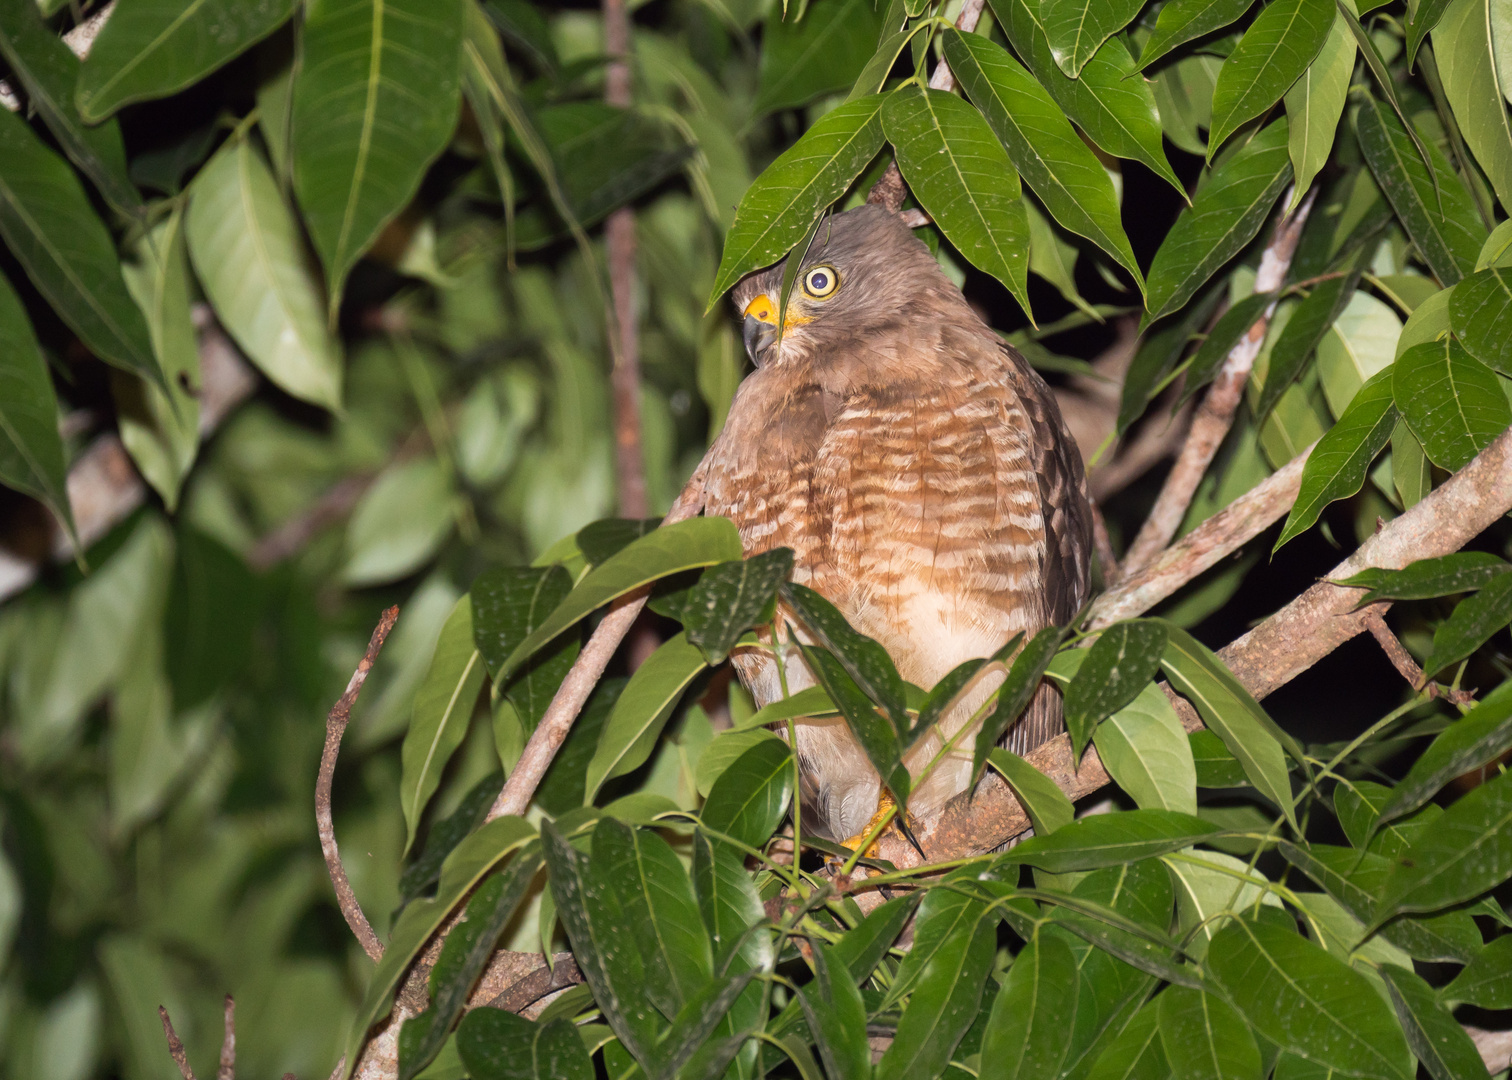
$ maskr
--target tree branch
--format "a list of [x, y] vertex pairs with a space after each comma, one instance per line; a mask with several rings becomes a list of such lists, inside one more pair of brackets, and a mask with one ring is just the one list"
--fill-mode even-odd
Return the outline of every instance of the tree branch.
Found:
[[389, 633], [395, 624], [399, 610], [396, 604], [383, 612], [362, 658], [353, 674], [345, 691], [328, 713], [325, 743], [321, 758], [315, 796], [317, 828], [328, 872], [342, 912], [349, 926], [366, 953], [375, 963], [381, 960], [384, 951], [354, 894], [341, 861], [335, 837], [331, 803], [334, 772], [344, 731], [349, 723], [352, 709]]
[[227, 993], [224, 998], [224, 1034], [217, 1075], [217, 1080], [234, 1080], [235, 1072], [235, 1049], [234, 1000], [231, 994]]
[[174, 1029], [166, 1008], [160, 1005], [158, 1010], [171, 1057], [178, 1068], [183, 1080], [196, 1080], [188, 1061], [184, 1045]]
[[[1150, 564], [1176, 533], [1202, 479], [1231, 426], [1252, 367], [1262, 345], [1276, 307], [1274, 300], [1239, 342], [1230, 351], [1194, 417], [1184, 445], [1144, 525], [1126, 553], [1124, 563], [1125, 573], [1135, 573]], [[1281, 288], [1316, 195], [1316, 188], [1306, 196], [1293, 214], [1281, 216], [1263, 256], [1254, 284], [1255, 293], [1266, 293]]]

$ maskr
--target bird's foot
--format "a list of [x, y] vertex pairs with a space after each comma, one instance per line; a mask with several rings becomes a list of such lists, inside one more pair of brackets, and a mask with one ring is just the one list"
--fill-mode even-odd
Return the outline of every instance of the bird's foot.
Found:
[[[878, 857], [880, 836], [887, 830], [879, 828], [885, 820], [893, 815], [896, 805], [891, 793], [885, 787], [880, 792], [876, 811], [870, 821], [859, 833], [842, 843], [853, 851], [859, 851], [873, 833], [878, 833], [862, 853], [864, 857], [873, 858]], [[896, 812], [900, 814], [907, 812], [900, 809]]]

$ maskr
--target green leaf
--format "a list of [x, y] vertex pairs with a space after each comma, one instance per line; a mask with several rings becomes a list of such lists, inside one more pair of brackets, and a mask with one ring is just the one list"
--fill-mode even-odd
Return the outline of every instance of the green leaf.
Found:
[[595, 1069], [577, 1029], [570, 1020], [559, 1018], [544, 1024], [495, 1008], [479, 1008], [469, 1012], [457, 1030], [457, 1049], [469, 1076], [476, 1080], [593, 1080]]
[[340, 576], [347, 585], [364, 586], [390, 582], [411, 574], [435, 556], [449, 535], [456, 520], [457, 504], [453, 472], [446, 463], [432, 456], [399, 461], [387, 468], [363, 494], [346, 527], [347, 559]]
[[875, 1069], [876, 1080], [899, 1080], [944, 1074], [958, 1043], [976, 1019], [985, 981], [993, 965], [998, 920], [979, 905], [981, 912], [973, 924], [964, 924], [937, 948], [921, 970], [897, 1026], [892, 1045], [888, 1047]]
[[929, 28], [929, 24], [923, 20], [883, 38], [850, 89], [847, 102], [880, 92], [903, 50], [916, 35]]
[[781, 5], [772, 7], [763, 31], [759, 83], [753, 109], [757, 114], [804, 105], [822, 95], [850, 89], [870, 59], [882, 28], [883, 7], [868, 0], [813, 0], [808, 4], [792, 10]]
[[460, 102], [460, 59], [465, 7], [462, 0], [321, 0], [308, 6], [299, 34], [299, 56], [292, 91], [291, 140], [294, 186], [304, 218], [326, 270], [329, 322], [334, 324], [347, 274], [383, 228], [411, 201], [431, 161], [444, 149], [456, 125]]
[[875, 95], [843, 104], [822, 117], [756, 178], [743, 196], [726, 239], [721, 260], [708, 303], [710, 310], [723, 293], [743, 276], [784, 256], [805, 237], [823, 210], [843, 194], [884, 143], [881, 116], [885, 96]]
[[466, 734], [484, 677], [484, 666], [474, 642], [472, 610], [469, 597], [464, 595], [454, 606], [443, 627], [425, 678], [416, 692], [414, 708], [402, 748], [401, 803], [406, 824], [405, 854], [412, 845], [426, 806], [440, 784], [442, 773]]
[[1382, 824], [1382, 832], [1373, 836], [1378, 823], [1380, 810], [1392, 799], [1393, 789], [1369, 781], [1353, 780], [1337, 784], [1333, 794], [1333, 802], [1336, 813], [1352, 846], [1390, 857], [1404, 853], [1443, 811], [1441, 807], [1427, 806], [1416, 812]]
[[1097, 146], [1113, 156], [1141, 161], [1184, 195], [1185, 191], [1165, 157], [1159, 116], [1150, 86], [1136, 76], [1135, 64], [1121, 38], [1110, 37], [1083, 66], [1078, 78], [1069, 78], [1058, 68], [1036, 11], [1039, 5], [1022, 0], [994, 0], [992, 7], [1017, 52], [1062, 110]]
[[1489, 1078], [1489, 1074], [1477, 1048], [1466, 1031], [1436, 1000], [1433, 989], [1413, 971], [1394, 964], [1382, 964], [1379, 970], [1390, 992], [1393, 1005], [1412, 1051], [1435, 1080], [1471, 1080], [1476, 1077]]
[[1055, 62], [1065, 75], [1074, 78], [1079, 75], [1083, 67], [1107, 39], [1126, 25], [1136, 16], [1143, 5], [1143, 0], [1113, 0], [1107, 3], [1096, 0], [1042, 0], [1039, 12], [1041, 22]]
[[1434, 463], [1451, 471], [1459, 470], [1512, 423], [1512, 410], [1494, 372], [1470, 355], [1453, 337], [1414, 346], [1401, 355], [1393, 366], [1393, 391], [1398, 408]]
[[1137, 1011], [1124, 1029], [1102, 1049], [1084, 1080], [1163, 1080], [1171, 1074], [1159, 1036], [1157, 1011], [1159, 1003], [1149, 1003]]
[[1058, 935], [1036, 934], [1017, 955], [996, 998], [983, 1040], [981, 1076], [984, 1080], [1051, 1080], [1058, 1076], [1069, 1049], [1066, 1033], [1067, 1021], [1076, 1014], [1078, 1006], [1078, 965], [1070, 948]]
[[867, 1080], [871, 1075], [871, 1049], [866, 1036], [866, 1010], [860, 993], [844, 963], [819, 941], [812, 944], [814, 980], [799, 989], [799, 998], [828, 1077], [838, 1080]]
[[554, 79], [561, 64], [549, 24], [528, 0], [485, 0], [484, 9], [490, 20], [507, 42], [530, 57], [531, 62]]
[[778, 548], [744, 560], [722, 563], [707, 569], [693, 588], [684, 611], [684, 623], [689, 641], [701, 650], [710, 666], [721, 664], [742, 633], [756, 624], [773, 603], [779, 586], [790, 575], [794, 557], [791, 548]]
[[1139, 70], [1144, 70], [1182, 44], [1204, 36], [1237, 20], [1252, 6], [1253, 0], [1172, 0], [1160, 9], [1152, 34], [1144, 45], [1139, 58]]
[[1477, 272], [1454, 288], [1449, 304], [1450, 318], [1454, 332], [1470, 354], [1487, 365], [1505, 374], [1512, 375], [1512, 268], [1491, 267]]
[[707, 745], [699, 756], [695, 771], [695, 783], [700, 796], [706, 796], [725, 769], [758, 742], [780, 738], [771, 730], [761, 726], [721, 732]]
[[1198, 190], [1190, 207], [1184, 209], [1154, 255], [1147, 277], [1147, 324], [1182, 307], [1222, 265], [1242, 250], [1253, 239], [1293, 174], [1287, 150], [1288, 127], [1286, 121], [1278, 119], [1259, 131], [1247, 143], [1218, 164]]
[[1085, 145], [1045, 89], [1007, 52], [984, 36], [950, 30], [945, 33], [945, 55], [953, 72], [1003, 144], [1019, 174], [1063, 227], [1093, 241], [1128, 271], [1142, 288], [1143, 278], [1122, 225], [1118, 199], [1108, 172]]
[[1256, 1031], [1284, 1050], [1349, 1075], [1408, 1080], [1412, 1075], [1411, 1058], [1399, 1027], [1387, 1006], [1363, 975], [1293, 931], [1264, 920], [1234, 919], [1214, 936], [1206, 961], [1208, 974]]
[[792, 751], [784, 741], [764, 740], [748, 750], [721, 774], [711, 790], [701, 812], [701, 819], [708, 828], [730, 837], [741, 844], [755, 848], [764, 844], [780, 822], [793, 794], [794, 776]]
[[1393, 398], [1393, 372], [1389, 369], [1376, 374], [1362, 387], [1338, 421], [1317, 443], [1304, 466], [1298, 494], [1273, 551], [1314, 525], [1324, 509], [1334, 501], [1354, 495], [1360, 490], [1371, 463], [1388, 441], [1397, 422], [1397, 411]]
[[112, 15], [102, 28], [78, 74], [76, 97], [79, 113], [87, 123], [98, 123], [127, 103], [164, 97], [192, 85], [277, 29], [294, 13], [296, 0], [149, 0], [128, 5]]
[[1018, 719], [1038, 689], [1043, 676], [1068, 632], [1068, 628], [1059, 628], [1051, 626], [1039, 631], [1019, 652], [1003, 684], [998, 691], [997, 704], [978, 729], [973, 754], [972, 778], [979, 779], [991, 752], [1003, 736]]
[[415, 901], [406, 906], [395, 922], [382, 958], [371, 978], [346, 1042], [346, 1075], [351, 1075], [372, 1024], [388, 1011], [394, 992], [416, 956], [450, 913], [499, 862], [534, 838], [535, 830], [521, 818], [506, 815], [484, 825], [461, 842], [445, 860], [435, 898]]
[[1028, 222], [1017, 175], [1003, 146], [977, 109], [952, 94], [915, 85], [901, 88], [889, 96], [883, 111], [883, 127], [896, 152], [898, 163], [913, 193], [951, 243], [978, 268], [998, 279], [1014, 296], [1027, 313], [1030, 309], [1027, 292]]
[[322, 320], [319, 283], [309, 274], [300, 226], [286, 203], [268, 166], [247, 139], [227, 143], [198, 174], [191, 186], [186, 235], [193, 265], [217, 316], [251, 361], [280, 388], [298, 398], [334, 410], [341, 406], [342, 367], [339, 347]]
[[130, 179], [120, 128], [114, 120], [94, 127], [86, 126], [74, 104], [74, 91], [81, 63], [65, 43], [39, 19], [36, 6], [24, 0], [0, 1], [0, 53], [26, 90], [28, 105], [40, 115], [66, 155], [86, 174], [106, 201], [122, 215], [135, 216], [142, 212], [141, 196]]
[[[937, 971], [936, 958], [948, 961], [962, 943], [975, 940], [982, 923], [995, 924], [997, 920], [984, 901], [948, 888], [929, 889], [918, 909], [913, 945], [901, 961], [880, 1007], [885, 1010], [895, 1005], [914, 991], [924, 977]], [[974, 876], [970, 869], [961, 869], [945, 879], [947, 883], [953, 880], [969, 880]]]
[[1405, 28], [1407, 62], [1410, 70], [1415, 60], [1417, 52], [1423, 40], [1438, 23], [1452, 0], [1419, 0], [1408, 13]]
[[689, 684], [706, 666], [703, 653], [687, 641], [685, 634], [680, 633], [661, 645], [633, 674], [617, 701], [601, 733], [597, 749], [587, 768], [584, 801], [591, 805], [605, 781], [632, 772], [648, 759], [667, 720]]
[[[471, 587], [474, 641], [497, 687], [503, 665], [516, 646], [536, 629], [572, 590], [571, 576], [559, 564], [541, 568], [495, 568], [477, 576]], [[580, 651], [580, 640], [569, 633], [553, 646], [540, 653], [502, 687], [502, 693], [515, 708], [527, 737], [532, 733]]]
[[747, 933], [750, 928], [766, 921], [766, 913], [751, 876], [744, 868], [743, 855], [722, 844], [714, 845], [701, 833], [695, 833], [693, 839], [692, 874], [703, 924], [711, 940], [713, 961], [717, 969], [721, 969], [733, 952], [736, 958], [731, 963], [759, 969], [767, 966], [773, 955], [772, 935], [768, 933]]
[[1191, 748], [1199, 786], [1220, 788], [1241, 786], [1247, 783], [1243, 767], [1217, 735], [1205, 728], [1189, 734], [1189, 744]]
[[821, 648], [803, 647], [804, 656], [818, 683], [837, 705], [852, 735], [897, 803], [905, 805], [911, 789], [910, 774], [901, 761], [906, 748], [897, 726], [891, 719], [880, 714], [871, 697], [864, 693], [832, 653]]
[[1199, 961], [1205, 956], [1212, 938], [1227, 920], [1221, 917], [1225, 913], [1239, 914], [1260, 904], [1279, 908], [1282, 904], [1275, 893], [1266, 888], [1266, 876], [1233, 856], [1206, 850], [1192, 849], [1167, 856], [1163, 860], [1175, 880], [1179, 930], [1187, 942], [1186, 951]]
[[1093, 738], [1102, 763], [1119, 787], [1129, 794], [1140, 808], [1173, 810], [1195, 815], [1197, 773], [1188, 736], [1164, 692], [1157, 686], [1147, 683], [1132, 702], [1117, 711], [1097, 728]]
[[779, 724], [788, 720], [836, 713], [837, 709], [822, 686], [807, 687], [785, 698], [779, 698], [739, 723], [739, 728], [748, 729]]
[[593, 832], [593, 873], [610, 883], [644, 962], [645, 980], [638, 988], [671, 1020], [713, 974], [711, 949], [690, 879], [672, 848], [655, 832], [629, 827], [607, 816], [599, 821]]
[[998, 857], [993, 866], [1006, 866], [1025, 863], [1056, 873], [1093, 869], [1156, 856], [1190, 846], [1220, 832], [1217, 826], [1189, 814], [1163, 810], [1140, 809], [1081, 818], [1058, 829], [1051, 836], [1037, 836], [1020, 844]]
[[1462, 277], [1472, 273], [1485, 233], [1468, 192], [1437, 148], [1430, 145], [1424, 151], [1433, 168], [1432, 175], [1418, 153], [1408, 129], [1378, 102], [1367, 98], [1356, 113], [1356, 127], [1362, 151], [1368, 165], [1425, 262], [1444, 286], [1456, 285]]
[[1309, 67], [1320, 52], [1336, 18], [1331, 0], [1274, 0], [1262, 9], [1220, 70], [1214, 93], [1212, 123], [1207, 152], [1210, 161], [1229, 136], [1244, 124], [1268, 111]]
[[429, 979], [431, 1009], [406, 1021], [400, 1033], [400, 1080], [412, 1080], [440, 1051], [504, 932], [543, 861], [534, 844], [512, 860], [507, 868], [485, 880], [469, 901], [464, 919], [447, 937]]
[[[1402, 322], [1390, 306], [1368, 293], [1357, 290], [1317, 346], [1317, 369], [1320, 385], [1330, 410], [1335, 417], [1342, 416], [1364, 383], [1391, 364], [1395, 356], [1395, 347], [1402, 331]], [[1407, 278], [1431, 289], [1435, 286], [1430, 278], [1416, 276]]]
[[73, 536], [75, 527], [66, 486], [66, 462], [59, 427], [59, 408], [56, 393], [39, 345], [20, 300], [7, 280], [0, 276], [0, 482], [45, 502]]
[[1174, 1076], [1189, 1080], [1258, 1080], [1262, 1075], [1260, 1052], [1251, 1029], [1240, 1014], [1218, 997], [1200, 990], [1176, 986], [1167, 988], [1157, 999], [1158, 1020], [1162, 1046]]
[[1448, 1003], [1469, 1003], [1485, 1009], [1512, 1009], [1512, 934], [1503, 934], [1488, 944], [1476, 954], [1452, 981], [1438, 992], [1439, 1000]]
[[1277, 728], [1261, 707], [1214, 655], [1183, 630], [1171, 625], [1163, 666], [1174, 688], [1196, 706], [1206, 726], [1217, 734], [1244, 768], [1245, 774], [1255, 789], [1277, 804], [1296, 828], [1283, 742], [1277, 738]]
[[[1504, 208], [1512, 204], [1512, 126], [1504, 103], [1505, 77], [1512, 72], [1499, 73], [1492, 37], [1492, 20], [1488, 0], [1462, 0], [1448, 5], [1433, 32], [1434, 58], [1444, 92], [1466, 144], [1483, 169]], [[1409, 15], [1409, 34], [1415, 28]], [[1418, 4], [1419, 12], [1431, 2]]]
[[1233, 348], [1245, 337], [1267, 309], [1276, 302], [1277, 293], [1252, 294], [1236, 302], [1226, 310], [1195, 352], [1186, 370], [1182, 403], [1190, 399], [1203, 387], [1210, 383]]
[[49, 150], [19, 116], [0, 109], [0, 159], [6, 163], [0, 175], [0, 236], [54, 310], [100, 359], [163, 386], [164, 380], [155, 358], [147, 325], [126, 289], [111, 237], [93, 210], [76, 174], [63, 160]]
[[1343, 275], [1320, 282], [1307, 297], [1297, 304], [1269, 351], [1263, 386], [1254, 407], [1254, 415], [1262, 421], [1284, 392], [1304, 370], [1315, 349], [1352, 299], [1363, 269], [1363, 257], [1358, 257]]
[[1409, 852], [1393, 860], [1393, 870], [1384, 885], [1371, 921], [1371, 930], [1402, 912], [1433, 911], [1473, 898], [1503, 882], [1512, 871], [1512, 775], [1502, 774], [1479, 786], [1450, 806], [1436, 823], [1431, 833], [1420, 838]]
[[604, 879], [598, 863], [574, 849], [552, 823], [543, 822], [541, 834], [551, 890], [562, 922], [571, 941], [574, 958], [606, 1020], [621, 1042], [644, 1067], [653, 1062], [656, 1043], [665, 1026], [645, 991], [646, 973], [635, 930], [620, 904], [613, 883]]
[[637, 540], [587, 573], [551, 615], [516, 647], [500, 669], [500, 678], [508, 678], [543, 645], [602, 605], [660, 578], [742, 557], [739, 536], [729, 519], [699, 517], [663, 526]]
[[890, 899], [874, 909], [831, 948], [830, 957], [838, 963], [844, 964], [853, 982], [859, 984], [865, 982], [895, 942], [923, 898], [922, 892], [917, 891]]
[[1047, 836], [1075, 819], [1074, 807], [1069, 799], [1051, 779], [1022, 758], [1001, 747], [995, 747], [989, 752], [988, 761], [1003, 777], [1028, 814], [1036, 836]]
[[1335, 583], [1370, 590], [1358, 601], [1357, 608], [1382, 599], [1407, 600], [1429, 599], [1481, 589], [1512, 569], [1512, 565], [1488, 552], [1454, 552], [1446, 556], [1417, 560], [1402, 569], [1370, 568]]
[[885, 710], [888, 719], [900, 738], [909, 729], [903, 681], [886, 650], [874, 640], [854, 630], [835, 606], [815, 591], [803, 585], [783, 583], [778, 594], [819, 645], [823, 646], [862, 692]]
[[597, 566], [621, 551], [632, 542], [654, 531], [661, 523], [661, 519], [655, 518], [638, 519], [609, 518], [589, 523], [581, 528], [575, 535], [577, 546], [590, 565]]
[[1430, 654], [1424, 661], [1424, 673], [1430, 677], [1447, 667], [1467, 658], [1493, 635], [1512, 621], [1512, 576], [1502, 574], [1479, 592], [1461, 601], [1448, 618], [1436, 628]]
[[1158, 622], [1126, 621], [1105, 629], [1090, 649], [1086, 659], [1065, 691], [1064, 713], [1066, 726], [1071, 735], [1074, 753], [1078, 760], [1099, 723], [1131, 702], [1141, 693], [1159, 670], [1167, 638], [1166, 628]]

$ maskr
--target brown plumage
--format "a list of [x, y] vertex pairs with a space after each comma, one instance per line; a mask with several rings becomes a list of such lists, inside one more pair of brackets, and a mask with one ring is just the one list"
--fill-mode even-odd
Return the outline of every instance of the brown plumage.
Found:
[[[823, 224], [795, 279], [780, 345], [773, 342], [782, 265], [748, 277], [733, 292], [758, 369], [743, 381], [707, 478], [707, 512], [732, 518], [749, 555], [783, 545], [796, 551], [794, 579], [823, 593], [861, 631], [883, 643], [906, 679], [927, 688], [962, 661], [990, 655], [1019, 630], [1029, 634], [1074, 615], [1087, 595], [1090, 516], [1082, 464], [1047, 385], [972, 310], [923, 245], [894, 215], [866, 205]], [[806, 794], [837, 839], [863, 828], [877, 806], [878, 777], [840, 720], [807, 720], [796, 727]], [[969, 783], [970, 738], [910, 796], [909, 811], [926, 818]], [[1010, 736], [1010, 746], [1023, 753], [1061, 730], [1060, 701], [1044, 690]], [[774, 659], [748, 649], [735, 657], [737, 669], [760, 705], [783, 695]], [[997, 685], [987, 679], [939, 725], [948, 739]], [[906, 762], [916, 776], [943, 743], [938, 733], [917, 743]], [[792, 655], [785, 665], [789, 693], [814, 683], [801, 658]]]

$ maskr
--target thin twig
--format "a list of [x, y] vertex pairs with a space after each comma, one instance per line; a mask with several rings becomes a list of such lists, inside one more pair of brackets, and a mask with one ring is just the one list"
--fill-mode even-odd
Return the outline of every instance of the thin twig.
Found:
[[234, 1014], [235, 1008], [233, 996], [228, 992], [224, 998], [224, 1034], [217, 1075], [217, 1080], [234, 1080], [235, 1072], [235, 1033]]
[[315, 795], [317, 826], [325, 862], [342, 912], [349, 926], [366, 953], [375, 963], [381, 960], [384, 951], [353, 892], [339, 854], [332, 815], [332, 791], [335, 768], [343, 735], [350, 720], [351, 711], [389, 633], [395, 624], [399, 610], [397, 605], [383, 611], [362, 659], [353, 674], [345, 691], [328, 714], [325, 744], [322, 753]]
[[1385, 622], [1380, 612], [1373, 604], [1365, 613], [1365, 626], [1376, 640], [1392, 664], [1413, 690], [1421, 689], [1424, 683], [1424, 673]]
[[160, 1005], [158, 1011], [168, 1045], [170, 1055], [178, 1068], [184, 1080], [196, 1080], [188, 1061], [184, 1046], [173, 1026], [166, 1008]]
[[[899, 213], [906, 192], [898, 164], [895, 158], [869, 193], [867, 199], [868, 204], [881, 205], [894, 213]], [[965, 0], [955, 25], [963, 33], [974, 33], [981, 16], [985, 0]], [[943, 58], [938, 61], [929, 81], [929, 88], [948, 92], [954, 89], [956, 82], [947, 62]], [[906, 222], [912, 227], [927, 223], [929, 219], [920, 213], [921, 220], [911, 219]]]
[[1092, 514], [1094, 552], [1098, 562], [1105, 588], [1117, 583], [1121, 572], [1118, 560], [1114, 552], [1104, 516], [1096, 500], [1092, 498], [1089, 502]]
[[[1252, 367], [1262, 345], [1276, 307], [1274, 300], [1230, 351], [1196, 413], [1185, 442], [1146, 521], [1123, 559], [1126, 573], [1133, 573], [1149, 565], [1174, 537], [1202, 479], [1229, 430], [1241, 401]], [[1254, 284], [1255, 293], [1275, 292], [1283, 283], [1316, 195], [1316, 188], [1306, 196], [1293, 214], [1281, 216], [1263, 256]]]

